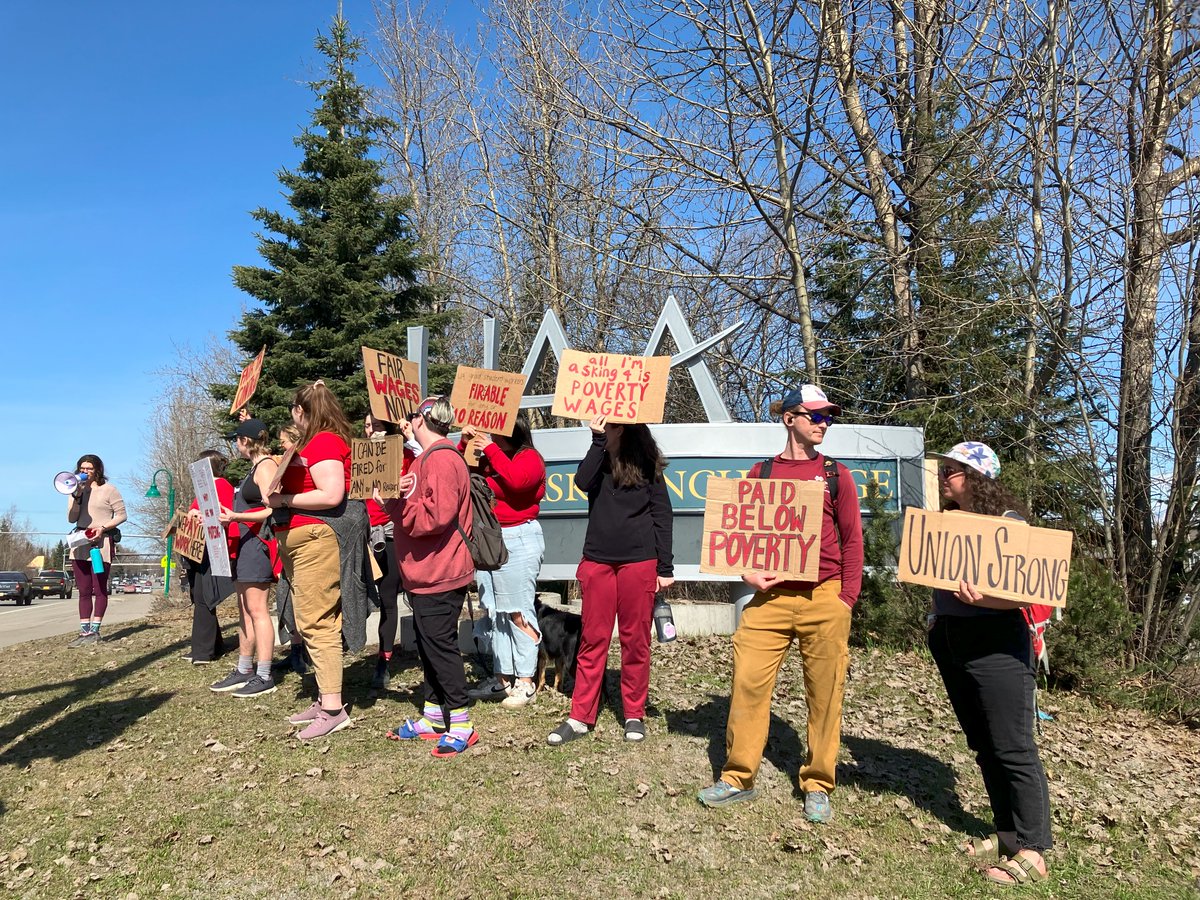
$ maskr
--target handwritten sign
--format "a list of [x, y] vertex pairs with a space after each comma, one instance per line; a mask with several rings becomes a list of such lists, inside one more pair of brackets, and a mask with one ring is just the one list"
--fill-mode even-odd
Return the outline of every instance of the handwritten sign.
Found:
[[297, 448], [293, 447], [285, 452], [280, 459], [275, 475], [267, 490], [267, 496], [279, 492], [282, 486], [282, 482], [286, 471], [296, 458], [298, 452]]
[[231, 577], [232, 573], [224, 529], [219, 519], [219, 502], [211, 464], [208, 459], [201, 459], [189, 465], [189, 473], [192, 480], [198, 506], [201, 515], [205, 542], [210, 563], [210, 570], [213, 575]]
[[351, 477], [349, 499], [370, 499], [376, 487], [383, 498], [397, 498], [401, 496], [398, 483], [403, 471], [403, 447], [404, 437], [400, 435], [390, 435], [381, 440], [355, 439], [351, 441]]
[[232, 414], [245, 407], [255, 392], [260, 377], [266, 349], [264, 345], [257, 356], [244, 368], [239, 379], [238, 387], [231, 405], [230, 412]]
[[662, 421], [670, 369], [670, 357], [646, 357], [615, 354], [593, 354], [564, 349], [561, 357], [551, 414], [586, 421], [603, 414], [612, 423], [654, 423]]
[[449, 400], [455, 411], [457, 428], [471, 426], [480, 432], [508, 436], [512, 434], [526, 381], [525, 375], [494, 370], [474, 368], [460, 365], [457, 369], [455, 381]]
[[790, 580], [814, 582], [818, 579], [825, 488], [823, 482], [774, 479], [743, 479], [710, 477], [707, 482], [700, 565], [700, 571], [708, 574], [739, 575], [755, 573], [784, 575]]
[[401, 423], [422, 401], [418, 364], [395, 355], [363, 346], [362, 350], [372, 417], [393, 423]]
[[956, 591], [960, 581], [971, 582], [982, 594], [1016, 601], [1062, 607], [1066, 605], [1073, 532], [1034, 527], [1013, 518], [977, 515], [958, 511], [939, 512], [909, 507], [905, 512], [898, 569], [899, 581]]
[[206, 544], [204, 534], [204, 527], [202, 521], [185, 515], [180, 515], [177, 524], [174, 546], [175, 551], [182, 557], [198, 564], [203, 562]]

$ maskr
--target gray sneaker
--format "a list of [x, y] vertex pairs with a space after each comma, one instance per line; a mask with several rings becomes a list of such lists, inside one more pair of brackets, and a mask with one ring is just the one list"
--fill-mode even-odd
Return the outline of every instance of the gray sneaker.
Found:
[[698, 801], [706, 807], [717, 808], [754, 799], [757, 795], [757, 791], [753, 788], [747, 789], [738, 789], [723, 780], [719, 780], [712, 785], [699, 791], [697, 797]]
[[98, 636], [90, 632], [80, 632], [75, 639], [67, 644], [67, 648], [78, 648], [89, 644], [94, 643], [98, 640]]
[[265, 679], [254, 673], [244, 684], [233, 691], [232, 696], [238, 698], [245, 698], [261, 696], [275, 692], [276, 686], [273, 680], [269, 677]]
[[804, 817], [813, 823], [824, 824], [830, 822], [832, 818], [832, 809], [828, 793], [821, 791], [811, 791], [806, 794], [804, 802]]
[[232, 672], [224, 678], [210, 685], [210, 690], [214, 692], [227, 692], [232, 691], [245, 684], [251, 679], [253, 672], [244, 673], [240, 672], [235, 668]]
[[473, 700], [487, 702], [503, 700], [509, 695], [510, 689], [506, 686], [495, 676], [491, 676], [467, 692], [468, 697]]

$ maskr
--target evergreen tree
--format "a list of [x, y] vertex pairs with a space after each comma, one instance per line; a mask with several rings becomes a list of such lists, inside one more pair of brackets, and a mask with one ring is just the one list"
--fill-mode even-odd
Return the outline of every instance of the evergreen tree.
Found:
[[[353, 418], [368, 409], [361, 345], [402, 355], [406, 347], [406, 327], [423, 323], [435, 331], [446, 326], [447, 314], [433, 312], [434, 291], [417, 280], [424, 261], [407, 217], [412, 202], [386, 192], [380, 161], [371, 155], [378, 135], [390, 123], [368, 110], [368, 93], [355, 79], [352, 68], [362, 47], [339, 14], [328, 37], [318, 36], [315, 46], [326, 58], [326, 77], [309, 84], [319, 101], [310, 126], [294, 140], [305, 154], [297, 170], [279, 172], [292, 215], [261, 208], [252, 213], [263, 226], [258, 248], [266, 266], [234, 266], [234, 283], [262, 304], [246, 313], [230, 337], [249, 359], [266, 344], [266, 360], [250, 410], [274, 429], [289, 421], [293, 392], [300, 385], [322, 378]], [[229, 403], [237, 383], [212, 387], [215, 398]]]

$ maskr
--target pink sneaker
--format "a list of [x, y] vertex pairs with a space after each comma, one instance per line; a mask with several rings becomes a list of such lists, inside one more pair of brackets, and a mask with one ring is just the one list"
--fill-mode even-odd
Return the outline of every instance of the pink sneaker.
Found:
[[344, 708], [340, 709], [336, 715], [331, 716], [322, 709], [318, 708], [316, 717], [307, 728], [299, 732], [297, 736], [300, 740], [309, 740], [328, 735], [347, 727], [352, 723]]
[[308, 708], [289, 717], [288, 722], [292, 724], [307, 724], [315, 721], [320, 710], [319, 702], [313, 702]]

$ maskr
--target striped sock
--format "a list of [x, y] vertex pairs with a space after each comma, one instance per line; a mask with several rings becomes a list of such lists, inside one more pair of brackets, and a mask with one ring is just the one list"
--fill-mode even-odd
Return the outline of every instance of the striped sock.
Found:
[[466, 706], [457, 709], [451, 710], [450, 723], [448, 732], [451, 736], [465, 740], [470, 736], [474, 729], [470, 718], [469, 710]]
[[83, 635], [89, 634], [91, 625], [90, 620], [80, 620], [80, 634]]
[[416, 723], [418, 731], [443, 731], [445, 728], [445, 722], [443, 712], [441, 706], [427, 701], [424, 705], [421, 719]]
[[91, 622], [88, 627], [89, 633], [96, 635], [100, 634], [101, 623], [97, 622]]

